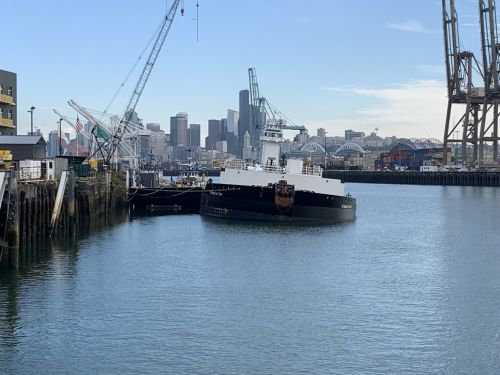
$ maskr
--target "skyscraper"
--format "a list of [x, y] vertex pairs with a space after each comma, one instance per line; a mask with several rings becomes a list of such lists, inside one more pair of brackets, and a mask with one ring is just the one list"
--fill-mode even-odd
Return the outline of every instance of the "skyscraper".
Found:
[[239, 93], [239, 112], [238, 129], [237, 131], [239, 146], [242, 147], [244, 146], [244, 134], [248, 131], [250, 138], [253, 133], [253, 129], [251, 129], [251, 118], [249, 92], [248, 90], [241, 90]]
[[238, 125], [239, 117], [239, 112], [229, 109], [228, 108], [227, 115], [227, 132], [229, 133], [233, 133], [238, 139], [238, 129], [239, 123]]
[[130, 118], [127, 125], [126, 124], [126, 129], [128, 129], [131, 131], [133, 131], [138, 128], [140, 129], [144, 129], [143, 121], [140, 117], [139, 119], [137, 112], [134, 111], [130, 114], [130, 110], [125, 113], [125, 117], [123, 118], [127, 119], [129, 115], [130, 115]]
[[208, 135], [206, 138], [205, 146], [207, 150], [215, 150], [216, 148], [216, 142], [220, 140], [222, 135], [221, 122], [220, 120], [213, 120], [213, 119], [208, 121]]
[[175, 116], [170, 118], [170, 145], [175, 146], [187, 146], [188, 144], [187, 134], [188, 114], [184, 112], [178, 114]]
[[156, 132], [159, 132], [161, 129], [161, 127], [159, 123], [147, 123], [146, 125], [146, 129]]
[[188, 130], [188, 148], [192, 149], [200, 146], [201, 128], [200, 124], [190, 124], [190, 126]]

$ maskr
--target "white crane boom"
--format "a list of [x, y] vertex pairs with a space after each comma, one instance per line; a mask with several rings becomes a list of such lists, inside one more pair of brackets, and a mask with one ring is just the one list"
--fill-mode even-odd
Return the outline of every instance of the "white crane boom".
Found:
[[78, 132], [76, 126], [73, 122], [72, 120], [71, 120], [66, 116], [57, 111], [58, 110], [53, 109], [53, 112], [56, 114], [63, 120], [67, 123], [74, 129], [86, 139], [90, 142], [92, 141], [92, 137], [91, 135], [86, 133], [83, 129]]

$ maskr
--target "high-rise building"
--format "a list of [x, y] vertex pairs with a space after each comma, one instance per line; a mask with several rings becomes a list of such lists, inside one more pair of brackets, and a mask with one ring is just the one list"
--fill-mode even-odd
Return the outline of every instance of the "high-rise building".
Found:
[[17, 77], [16, 73], [0, 70], [0, 135], [17, 135], [17, 109], [16, 105], [17, 101]]
[[188, 148], [191, 149], [195, 148], [200, 147], [201, 129], [201, 128], [200, 124], [190, 124], [188, 131]]
[[56, 156], [59, 156], [59, 132], [56, 130], [49, 132], [47, 148], [47, 153], [49, 158], [52, 158]]
[[249, 90], [241, 90], [239, 93], [239, 108], [238, 131], [238, 138], [239, 146], [242, 147], [244, 146], [244, 136], [247, 131], [250, 134], [250, 140], [252, 136], [251, 121], [251, 115], [249, 94]]
[[251, 139], [250, 135], [248, 131], [246, 131], [244, 135], [244, 142], [242, 150], [242, 159], [246, 161], [247, 162], [251, 162], [255, 159], [251, 144]]
[[321, 128], [317, 129], [317, 136], [320, 137], [324, 137], [326, 136], [326, 132], [324, 128]]
[[216, 142], [216, 149], [219, 153], [223, 154], [227, 153], [227, 141], [223, 140]]
[[188, 118], [188, 114], [184, 112], [176, 114], [178, 115], [170, 118], [170, 145], [175, 146], [180, 146], [187, 147], [188, 143], [187, 134]]
[[221, 125], [221, 121], [219, 120], [213, 120], [213, 119], [208, 121], [208, 136], [206, 137], [205, 148], [208, 150], [215, 150], [216, 148], [216, 142], [220, 140], [221, 140], [222, 136]]
[[146, 125], [146, 129], [156, 132], [162, 131], [159, 123], [147, 123]]
[[221, 124], [221, 138], [218, 140], [223, 140], [223, 136], [227, 131], [227, 118], [224, 118], [220, 120]]
[[228, 109], [227, 114], [227, 132], [229, 133], [233, 133], [237, 139], [238, 137], [238, 132], [239, 112], [234, 110]]
[[352, 140], [356, 138], [363, 139], [364, 139], [365, 135], [365, 133], [364, 132], [360, 132], [349, 129], [350, 130], [345, 130], [345, 140], [346, 142]]
[[[143, 121], [140, 117], [139, 119], [137, 112], [133, 111], [131, 115], [130, 116], [127, 127], [132, 131], [135, 129], [139, 128], [140, 129], [144, 129]], [[130, 110], [125, 113], [125, 119], [127, 119], [130, 113]]]

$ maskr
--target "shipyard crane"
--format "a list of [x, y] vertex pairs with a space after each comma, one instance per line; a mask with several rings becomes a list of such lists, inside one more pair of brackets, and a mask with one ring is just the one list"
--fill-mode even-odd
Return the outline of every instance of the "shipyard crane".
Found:
[[[455, 0], [442, 0], [444, 40], [448, 96], [448, 103], [443, 144], [443, 162], [447, 164], [448, 144], [452, 142], [461, 142], [462, 158], [462, 164], [467, 166], [467, 145], [472, 144], [473, 150], [472, 164], [476, 164], [478, 157], [478, 149], [479, 131], [483, 115], [482, 111], [485, 99], [485, 89], [481, 87], [475, 87], [473, 81], [473, 71], [477, 72], [484, 78], [484, 74], [481, 67], [471, 51], [460, 51], [460, 44], [458, 26], [458, 18], [455, 5]], [[451, 115], [455, 107], [463, 110], [463, 114], [456, 123], [451, 121]], [[462, 140], [453, 139], [453, 133], [462, 125]]]
[[[138, 81], [135, 87], [125, 110], [114, 134], [112, 135], [108, 154], [106, 160], [107, 164], [109, 164], [117, 150], [118, 146], [122, 141], [123, 136], [129, 125], [129, 123], [148, 80], [170, 29], [174, 19], [181, 0], [174, 0], [174, 1], [165, 17], [155, 42], [152, 48], [148, 59], [145, 65]], [[184, 14], [184, 7], [181, 8], [182, 14]]]
[[266, 119], [270, 119], [283, 130], [294, 130], [303, 132], [308, 130], [304, 126], [295, 124], [265, 98], [260, 95], [259, 87], [257, 79], [256, 68], [248, 68], [249, 76], [249, 81], [251, 109], [252, 139], [252, 143], [256, 145], [261, 130], [266, 124]]
[[[499, 37], [497, 25], [496, 8], [495, 0], [479, 0], [481, 39], [485, 88], [485, 98], [483, 106], [483, 113], [480, 130], [479, 155], [479, 162], [481, 167], [484, 162], [484, 146], [485, 142], [489, 141], [493, 142], [493, 160], [498, 162], [498, 147], [499, 135], [498, 130], [500, 95], [500, 76], [500, 50]], [[487, 114], [491, 114], [487, 122]], [[491, 133], [488, 137], [489, 131]]]
[[62, 114], [58, 111], [54, 109], [54, 113], [56, 114], [63, 120], [73, 128], [76, 132], [80, 134], [91, 143], [92, 141], [92, 136], [91, 134], [87, 134], [83, 129], [78, 129], [75, 123], [66, 116]]

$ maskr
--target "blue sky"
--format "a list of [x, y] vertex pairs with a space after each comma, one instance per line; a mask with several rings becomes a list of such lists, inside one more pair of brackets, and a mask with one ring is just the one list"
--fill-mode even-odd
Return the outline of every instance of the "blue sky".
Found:
[[[378, 127], [381, 136], [430, 137], [442, 138], [446, 100], [440, 0], [357, 0], [319, 0], [312, 2], [293, 0], [256, 0], [250, 1], [200, 0], [200, 41], [196, 43], [195, 1], [185, 0], [185, 17], [177, 16], [137, 109], [144, 122], [158, 122], [168, 131], [169, 117], [180, 111], [188, 111], [190, 123], [201, 123], [205, 136], [208, 119], [225, 117], [228, 108], [238, 109], [238, 91], [248, 87], [247, 68], [256, 67], [262, 94], [296, 123], [306, 125], [314, 135], [318, 127], [325, 127], [329, 135], [343, 135], [344, 128], [352, 128], [368, 132]], [[124, 1], [115, 0], [57, 1], [18, 0], [3, 2], [1, 68], [18, 73], [18, 125], [20, 134], [29, 130], [29, 106], [36, 105], [35, 126], [46, 132], [56, 128], [57, 117], [52, 111], [53, 107], [73, 118], [77, 115], [66, 103], [70, 98], [91, 109], [104, 110], [133, 64], [158, 26], [170, 0]], [[476, 50], [479, 44], [477, 0], [457, 0], [463, 43], [468, 48]], [[110, 110], [122, 114], [139, 74], [137, 68]]]

